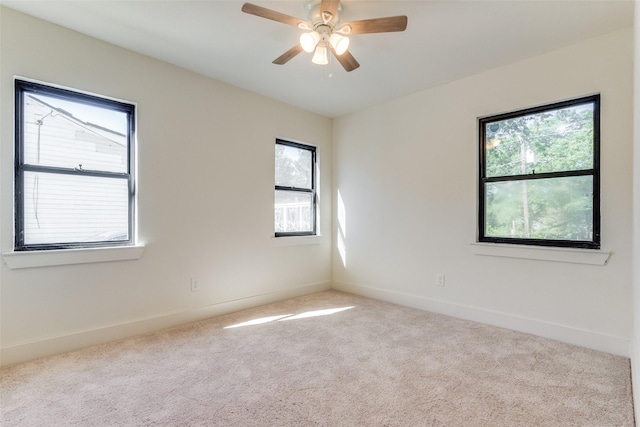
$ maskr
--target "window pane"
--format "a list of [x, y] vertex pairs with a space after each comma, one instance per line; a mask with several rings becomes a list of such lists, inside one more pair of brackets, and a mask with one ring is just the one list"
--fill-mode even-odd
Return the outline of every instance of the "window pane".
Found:
[[275, 190], [275, 229], [276, 233], [287, 232], [313, 232], [314, 214], [312, 193], [308, 193], [292, 191]]
[[26, 92], [24, 96], [24, 160], [26, 164], [77, 169], [128, 173], [127, 114], [123, 112], [45, 96]]
[[594, 131], [593, 126], [594, 104], [588, 103], [550, 111], [486, 123], [485, 133], [486, 177], [592, 169], [593, 162]]
[[25, 245], [83, 242], [114, 241], [129, 241], [128, 230], [128, 181], [124, 179], [41, 173], [24, 172], [24, 241]]
[[579, 176], [491, 183], [486, 185], [486, 210], [485, 235], [491, 237], [527, 238], [561, 240], [591, 241], [593, 236], [593, 176]]
[[279, 186], [294, 187], [308, 189], [312, 189], [312, 169], [313, 165], [312, 153], [310, 150], [293, 147], [281, 144], [276, 144], [275, 167], [275, 184]]

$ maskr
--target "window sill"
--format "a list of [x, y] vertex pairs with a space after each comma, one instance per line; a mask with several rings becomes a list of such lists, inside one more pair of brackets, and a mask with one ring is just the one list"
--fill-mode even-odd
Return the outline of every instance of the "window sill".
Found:
[[272, 240], [273, 246], [279, 247], [290, 246], [315, 245], [322, 243], [323, 239], [323, 235], [316, 235], [312, 236], [282, 236], [278, 237], [272, 236]]
[[8, 252], [2, 253], [2, 257], [7, 266], [12, 269], [16, 269], [75, 264], [105, 262], [141, 259], [144, 249], [143, 245], [132, 246], [97, 248], [73, 249], [53, 250], [22, 252]]
[[611, 251], [582, 249], [539, 247], [520, 245], [510, 245], [486, 243], [471, 243], [472, 249], [475, 255], [515, 258], [547, 261], [596, 265], [606, 265], [612, 253]]

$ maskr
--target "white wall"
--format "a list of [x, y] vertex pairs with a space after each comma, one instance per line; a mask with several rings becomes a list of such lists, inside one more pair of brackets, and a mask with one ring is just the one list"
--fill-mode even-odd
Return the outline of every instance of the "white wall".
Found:
[[[333, 252], [333, 287], [440, 312], [521, 330], [619, 354], [628, 354], [632, 327], [631, 281], [632, 175], [632, 29], [626, 29], [414, 94], [335, 120], [333, 157], [335, 210], [334, 237], [344, 233], [344, 263], [339, 249]], [[477, 117], [484, 116], [600, 92], [602, 96], [602, 248], [613, 252], [608, 264], [603, 266], [475, 255], [471, 250], [476, 234], [477, 166]], [[446, 274], [446, 287], [435, 287], [435, 275], [441, 272]]]
[[[2, 7], [0, 25], [0, 86], [1, 99], [0, 168], [1, 172], [0, 245], [3, 252], [12, 251], [13, 79], [16, 75], [137, 103], [138, 118], [139, 190], [139, 237], [146, 247], [141, 260], [12, 270], [3, 263], [0, 271], [2, 332], [0, 343], [5, 364], [86, 345], [287, 297], [329, 288], [331, 277], [331, 120], [311, 114], [19, 13]], [[275, 246], [273, 238], [274, 143], [277, 136], [317, 145], [321, 167], [321, 230], [328, 234], [310, 246]], [[190, 292], [190, 277], [199, 278], [202, 290]]]

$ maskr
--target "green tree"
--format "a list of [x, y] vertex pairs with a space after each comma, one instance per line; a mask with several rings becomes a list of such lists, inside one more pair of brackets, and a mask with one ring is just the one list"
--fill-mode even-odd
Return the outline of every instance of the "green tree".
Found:
[[280, 185], [292, 187], [311, 188], [311, 174], [312, 160], [310, 151], [284, 145], [280, 144], [276, 144], [275, 159], [275, 171], [276, 185]]
[[525, 175], [533, 179], [489, 183], [486, 187], [486, 236], [552, 239], [590, 240], [592, 231], [592, 176], [537, 178], [533, 175], [550, 172], [586, 170], [593, 168], [593, 110], [584, 106], [573, 107], [488, 123], [486, 127], [486, 177], [496, 177]]

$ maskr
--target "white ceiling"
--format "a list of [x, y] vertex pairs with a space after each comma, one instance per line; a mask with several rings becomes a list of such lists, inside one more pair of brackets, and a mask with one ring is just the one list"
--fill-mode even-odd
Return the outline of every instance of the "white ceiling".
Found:
[[[350, 51], [362, 66], [347, 74], [335, 60], [327, 67], [311, 64], [311, 55], [303, 52], [285, 65], [273, 65], [271, 61], [296, 44], [301, 31], [294, 27], [240, 12], [243, 0], [100, 1], [18, 0], [0, 0], [3, 5], [146, 55], [166, 61], [228, 83], [328, 117], [337, 117], [394, 98], [563, 46], [587, 38], [633, 25], [633, 1], [598, 0], [475, 0], [413, 1], [395, 0], [377, 1], [343, 0], [342, 22], [398, 15], [408, 15], [408, 26], [406, 32], [355, 35], [351, 37]], [[251, 0], [251, 2], [293, 16], [304, 18], [304, 0], [271, 1]]]

